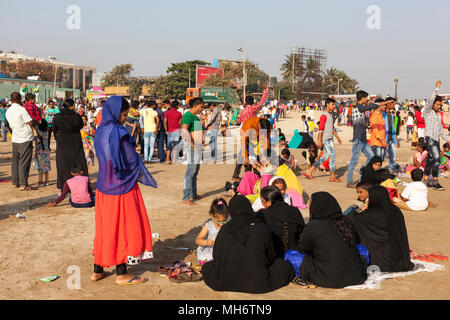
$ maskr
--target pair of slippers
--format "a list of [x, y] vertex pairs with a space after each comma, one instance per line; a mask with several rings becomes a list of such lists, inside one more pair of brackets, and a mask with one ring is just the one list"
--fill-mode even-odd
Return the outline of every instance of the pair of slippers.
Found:
[[429, 262], [434, 262], [435, 258], [437, 260], [446, 261], [448, 260], [448, 256], [443, 255], [441, 252], [436, 252], [429, 254], [423, 254], [419, 255], [414, 252], [413, 250], [410, 250], [410, 255], [412, 259]]
[[179, 283], [186, 282], [194, 282], [202, 280], [202, 276], [200, 272], [201, 267], [192, 267], [188, 265], [182, 261], [177, 261], [173, 265], [159, 266], [158, 270], [161, 276], [168, 277], [170, 281]]

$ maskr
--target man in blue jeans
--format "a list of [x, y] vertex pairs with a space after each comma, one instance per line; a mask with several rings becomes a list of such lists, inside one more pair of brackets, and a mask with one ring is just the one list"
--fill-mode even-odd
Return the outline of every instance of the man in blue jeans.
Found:
[[211, 112], [210, 118], [206, 127], [206, 129], [210, 130], [210, 139], [211, 157], [213, 161], [212, 163], [215, 164], [217, 161], [217, 142], [221, 119], [221, 114], [217, 104], [211, 104], [213, 103], [209, 104], [209, 108]]
[[144, 160], [145, 164], [150, 164], [151, 160], [153, 156], [155, 141], [157, 133], [159, 121], [159, 117], [157, 113], [154, 109], [155, 109], [156, 105], [155, 101], [151, 100], [146, 101], [144, 108], [139, 111], [141, 118], [142, 116], [143, 127], [141, 123], [141, 130], [144, 136]]
[[334, 123], [335, 119], [332, 113], [336, 110], [336, 104], [335, 100], [331, 98], [327, 98], [325, 102], [326, 109], [320, 119], [319, 129], [318, 140], [316, 144], [319, 149], [323, 146], [324, 148], [323, 156], [319, 160], [315, 162], [311, 168], [307, 170], [304, 174], [308, 179], [313, 179], [312, 176], [313, 171], [319, 168], [321, 164], [329, 158], [330, 178], [330, 182], [341, 182], [341, 180], [335, 176], [335, 151], [333, 141], [333, 136], [338, 140], [339, 144], [343, 144], [335, 129]]
[[443, 103], [443, 98], [437, 95], [441, 85], [441, 81], [436, 81], [436, 87], [427, 105], [422, 111], [425, 122], [425, 139], [428, 151], [428, 155], [426, 165], [424, 171], [424, 179], [429, 178], [431, 172], [433, 180], [426, 182], [427, 186], [439, 191], [445, 191], [444, 187], [440, 185], [438, 180], [440, 160], [440, 139], [448, 142], [449, 141], [447, 133], [442, 126], [440, 113]]
[[400, 147], [400, 143], [397, 136], [395, 126], [395, 118], [393, 112], [395, 112], [395, 99], [389, 96], [385, 101], [390, 102], [387, 106], [386, 111], [383, 112], [383, 116], [385, 121], [385, 138], [388, 146], [385, 148], [383, 153], [381, 157], [383, 162], [384, 162], [387, 156], [389, 157], [389, 170], [391, 171], [394, 169], [396, 156], [396, 148]]
[[183, 115], [182, 122], [182, 134], [185, 140], [185, 150], [187, 157], [187, 165], [184, 180], [183, 198], [182, 201], [183, 204], [194, 205], [193, 200], [199, 200], [200, 198], [197, 193], [197, 177], [199, 172], [202, 155], [203, 133], [203, 129], [202, 124], [197, 115], [198, 115], [202, 112], [204, 103], [202, 98], [195, 98], [190, 101], [190, 110]]
[[353, 139], [352, 156], [348, 167], [347, 180], [347, 187], [354, 189], [357, 183], [353, 181], [353, 172], [358, 162], [362, 151], [367, 159], [366, 166], [374, 155], [374, 154], [367, 140], [367, 121], [365, 112], [377, 109], [382, 105], [388, 104], [388, 102], [382, 102], [378, 104], [368, 104], [368, 100], [369, 94], [364, 91], [358, 91], [356, 94], [357, 104], [352, 110], [353, 134]]

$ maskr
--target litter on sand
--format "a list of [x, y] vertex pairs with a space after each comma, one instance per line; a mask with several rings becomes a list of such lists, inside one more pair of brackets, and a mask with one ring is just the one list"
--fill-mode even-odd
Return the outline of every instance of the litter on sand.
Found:
[[47, 283], [51, 282], [59, 278], [61, 276], [55, 275], [49, 275], [49, 276], [41, 278], [39, 278], [39, 280]]

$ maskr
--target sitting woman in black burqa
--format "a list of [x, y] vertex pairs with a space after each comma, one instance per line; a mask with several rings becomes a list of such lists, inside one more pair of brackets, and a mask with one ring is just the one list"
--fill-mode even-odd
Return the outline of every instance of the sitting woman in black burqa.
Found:
[[410, 255], [407, 231], [403, 215], [400, 209], [391, 203], [387, 189], [381, 186], [373, 186], [369, 191], [368, 209], [357, 215], [349, 215], [349, 218], [355, 226], [362, 244], [369, 250], [370, 258], [370, 264], [378, 266], [382, 272], [403, 272], [412, 270], [415, 266], [410, 260]]
[[367, 165], [362, 169], [361, 182], [367, 182], [373, 185], [378, 185], [384, 181], [388, 179], [394, 179], [395, 175], [391, 174], [388, 169], [381, 169], [382, 163], [382, 159], [378, 156], [374, 156]]
[[302, 215], [298, 208], [291, 206], [285, 202], [281, 192], [276, 186], [267, 186], [262, 189], [260, 195], [262, 203], [265, 209], [261, 210], [257, 215], [269, 228], [271, 232], [277, 257], [283, 258], [286, 251], [289, 250], [298, 250], [298, 242], [305, 226], [305, 223]]
[[254, 215], [250, 201], [242, 195], [235, 195], [230, 201], [229, 205], [230, 209], [231, 221], [224, 225], [219, 232], [215, 241], [212, 261], [205, 263], [202, 269], [203, 280], [211, 289], [218, 291], [230, 291], [252, 293], [266, 293], [288, 285], [294, 277], [294, 270], [290, 263], [276, 256], [271, 233], [267, 226]]
[[365, 282], [366, 276], [367, 263], [358, 251], [356, 239], [356, 234], [353, 226], [347, 217], [343, 216], [341, 209], [336, 199], [330, 194], [326, 192], [318, 192], [311, 195], [310, 212], [310, 221], [306, 226], [301, 236], [299, 246], [299, 251], [305, 255], [300, 267], [300, 275], [306, 280], [318, 286], [328, 288], [342, 288], [348, 286], [361, 284]]

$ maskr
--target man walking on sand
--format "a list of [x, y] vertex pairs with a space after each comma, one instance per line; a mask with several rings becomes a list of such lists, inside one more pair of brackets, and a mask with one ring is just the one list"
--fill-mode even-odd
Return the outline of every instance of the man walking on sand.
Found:
[[356, 96], [357, 102], [356, 106], [352, 108], [352, 119], [351, 119], [353, 127], [353, 143], [351, 160], [348, 167], [347, 180], [347, 187], [353, 188], [357, 185], [353, 181], [353, 172], [359, 160], [362, 151], [367, 159], [366, 166], [374, 155], [374, 154], [370, 147], [369, 143], [367, 141], [367, 128], [365, 112], [376, 109], [383, 105], [387, 104], [389, 102], [382, 102], [378, 104], [368, 104], [368, 93], [364, 91], [357, 91]]
[[316, 144], [319, 149], [323, 146], [324, 148], [323, 156], [319, 160], [314, 163], [312, 167], [307, 170], [304, 174], [307, 178], [313, 180], [312, 175], [313, 171], [319, 168], [321, 164], [329, 158], [330, 178], [330, 182], [341, 182], [341, 180], [335, 176], [335, 150], [333, 142], [333, 135], [338, 140], [339, 144], [342, 144], [342, 141], [337, 133], [335, 129], [334, 123], [335, 119], [332, 113], [336, 110], [336, 103], [334, 99], [328, 98], [325, 103], [326, 109], [320, 119], [318, 138], [318, 140]]

